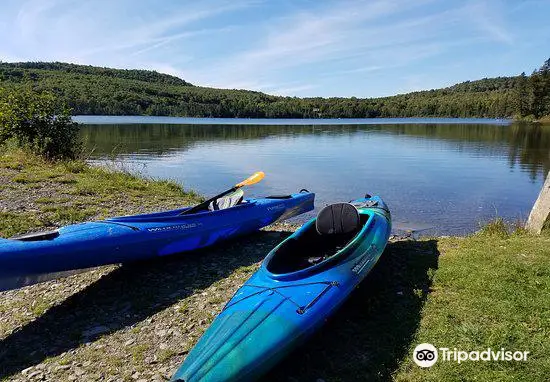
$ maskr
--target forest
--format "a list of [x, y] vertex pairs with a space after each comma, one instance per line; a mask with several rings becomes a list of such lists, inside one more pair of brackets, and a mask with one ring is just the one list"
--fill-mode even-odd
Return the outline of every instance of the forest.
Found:
[[51, 93], [55, 95], [59, 108], [69, 107], [74, 115], [136, 115], [247, 118], [364, 118], [387, 117], [462, 117], [511, 118], [535, 120], [550, 115], [550, 58], [529, 75], [523, 73], [517, 76], [489, 78], [461, 83], [445, 88], [421, 91], [381, 98], [306, 98], [275, 96], [255, 91], [201, 87], [174, 76], [146, 70], [133, 70], [105, 68], [56, 62], [51, 63], [41, 62], [9, 63], [0, 62], [0, 87], [8, 91], [28, 90]]

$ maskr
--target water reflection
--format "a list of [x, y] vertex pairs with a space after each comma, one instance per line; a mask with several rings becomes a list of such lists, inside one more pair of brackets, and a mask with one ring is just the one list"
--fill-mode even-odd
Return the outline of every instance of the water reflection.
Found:
[[81, 132], [94, 159], [104, 161], [115, 155], [129, 168], [156, 177], [174, 179], [204, 194], [213, 194], [221, 187], [258, 170], [264, 170], [268, 175], [265, 181], [249, 190], [249, 195], [286, 192], [306, 187], [318, 193], [317, 206], [361, 196], [367, 191], [381, 194], [388, 201], [397, 221], [408, 222], [408, 226], [421, 225], [435, 226], [437, 233], [465, 233], [476, 229], [479, 222], [499, 216], [511, 219], [525, 219], [540, 189], [545, 175], [550, 169], [550, 128], [516, 124], [508, 126], [480, 124], [425, 124], [255, 126], [251, 125], [185, 125], [163, 124], [84, 125]]
[[129, 154], [143, 152], [149, 155], [163, 155], [169, 152], [186, 150], [200, 142], [219, 141], [234, 141], [260, 139], [276, 136], [319, 135], [337, 136], [373, 132], [418, 137], [422, 139], [432, 139], [449, 142], [458, 151], [466, 150], [483, 155], [492, 156], [507, 156], [510, 167], [519, 165], [530, 173], [533, 179], [538, 175], [546, 174], [550, 169], [550, 128], [533, 125], [515, 124], [508, 126], [495, 126], [462, 124], [448, 125], [428, 124], [406, 125], [397, 124], [360, 126], [356, 125], [310, 126], [254, 126], [232, 125], [195, 125], [143, 124], [117, 124], [113, 125], [83, 125], [81, 130], [88, 147], [94, 157], [102, 157], [121, 154]]

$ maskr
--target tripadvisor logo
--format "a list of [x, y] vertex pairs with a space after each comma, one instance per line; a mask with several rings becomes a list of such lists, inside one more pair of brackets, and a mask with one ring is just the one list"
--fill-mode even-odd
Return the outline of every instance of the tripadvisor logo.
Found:
[[490, 348], [480, 351], [463, 351], [456, 348], [452, 349], [443, 347], [438, 349], [431, 344], [424, 343], [415, 347], [413, 354], [413, 361], [419, 366], [425, 368], [433, 366], [438, 360], [450, 362], [456, 362], [459, 364], [466, 361], [527, 361], [529, 351], [511, 351], [504, 348], [497, 350]]
[[424, 343], [415, 347], [413, 354], [413, 359], [416, 364], [421, 367], [431, 367], [437, 362], [438, 358], [438, 352], [436, 348], [432, 344]]

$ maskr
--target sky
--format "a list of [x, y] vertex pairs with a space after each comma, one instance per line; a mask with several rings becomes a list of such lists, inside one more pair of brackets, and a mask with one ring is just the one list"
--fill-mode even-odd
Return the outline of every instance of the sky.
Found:
[[550, 0], [479, 0], [473, 1], [439, 0], [196, 0], [1, 0], [0, 25], [0, 61], [58, 61], [109, 67], [149, 69], [178, 76], [195, 85], [256, 90], [279, 95], [302, 96], [376, 97], [447, 86], [467, 80], [532, 72], [550, 57]]

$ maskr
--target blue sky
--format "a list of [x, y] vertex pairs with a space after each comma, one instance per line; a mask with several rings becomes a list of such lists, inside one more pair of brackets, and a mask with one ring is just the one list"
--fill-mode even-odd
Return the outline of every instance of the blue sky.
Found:
[[342, 96], [373, 97], [447, 86], [457, 82], [501, 75], [513, 75], [537, 69], [550, 55], [550, 0], [480, 0], [476, 1], [426, 0], [333, 0], [203, 0], [197, 1], [107, 0], [3, 0], [0, 16], [0, 61], [61, 61], [121, 68], [145, 68], [176, 75], [194, 84], [226, 88], [243, 88], [275, 94], [298, 96]]

